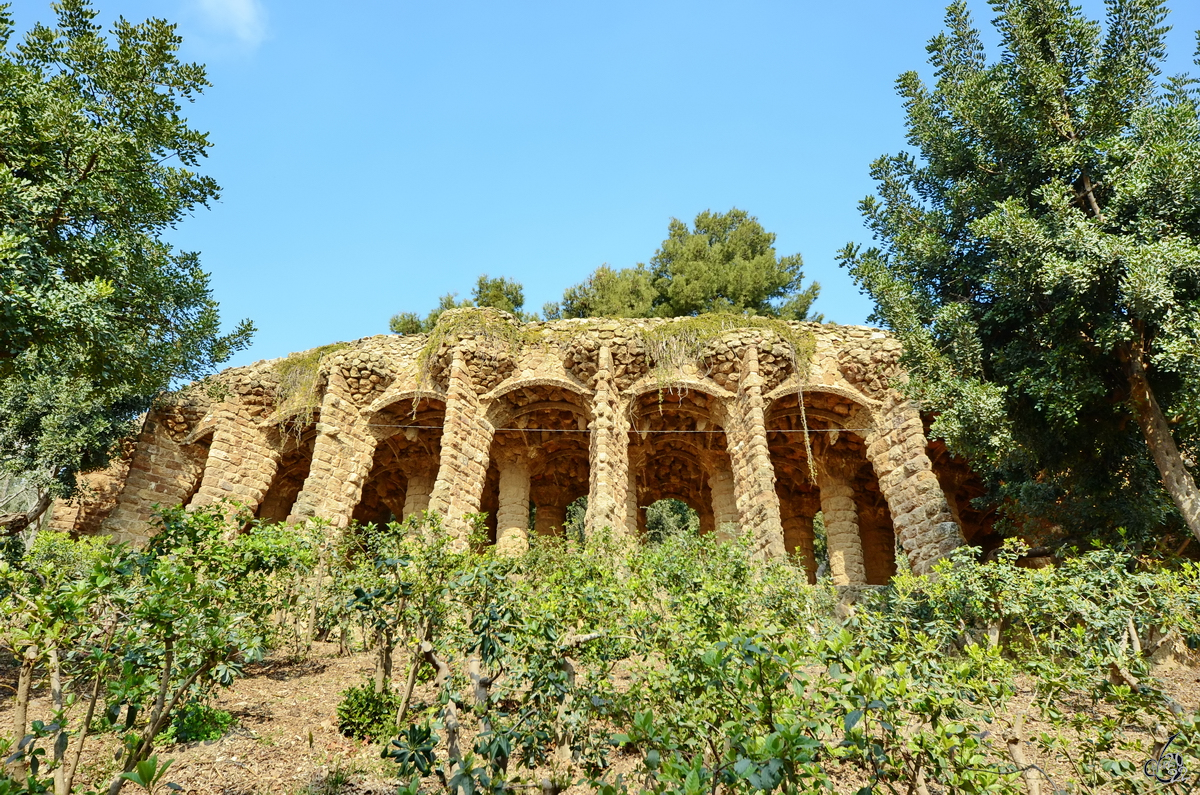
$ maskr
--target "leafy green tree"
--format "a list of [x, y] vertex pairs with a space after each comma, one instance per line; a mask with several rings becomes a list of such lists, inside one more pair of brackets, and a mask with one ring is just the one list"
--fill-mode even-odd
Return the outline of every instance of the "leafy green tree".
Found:
[[445, 310], [468, 307], [492, 307], [515, 315], [524, 320], [533, 319], [535, 316], [523, 312], [524, 298], [523, 286], [518, 282], [505, 277], [491, 278], [486, 274], [482, 274], [473, 289], [471, 298], [458, 301], [454, 292], [442, 296], [437, 307], [423, 319], [413, 312], [401, 312], [391, 318], [389, 325], [391, 331], [398, 334], [407, 334], [428, 333], [436, 324], [438, 318]]
[[810, 309], [820, 290], [816, 281], [803, 288], [802, 260], [799, 254], [779, 257], [774, 249], [775, 235], [766, 231], [754, 216], [735, 208], [723, 214], [705, 211], [698, 214], [691, 229], [681, 220], [671, 219], [668, 237], [648, 265], [640, 264], [633, 268], [615, 270], [604, 264], [585, 281], [566, 290], [561, 307], [549, 305], [546, 314], [567, 317], [678, 317], [713, 312], [745, 313], [799, 320], [820, 320], [820, 315], [810, 315]]
[[996, 0], [1001, 57], [991, 63], [963, 2], [948, 7], [947, 30], [928, 44], [937, 82], [928, 87], [912, 72], [898, 79], [913, 153], [884, 157], [872, 164], [879, 193], [860, 204], [878, 247], [847, 246], [841, 260], [877, 304], [876, 318], [895, 330], [905, 344], [911, 394], [938, 416], [932, 431], [989, 474], [996, 499], [1069, 526], [1157, 526], [1182, 520], [1200, 538], [1200, 498], [1192, 472], [1200, 447], [1200, 120], [1196, 81], [1183, 77], [1160, 80], [1167, 12], [1162, 0], [1110, 2], [1106, 29], [1065, 0]]
[[570, 318], [593, 317], [648, 317], [653, 315], [656, 293], [651, 274], [643, 265], [616, 270], [606, 264], [599, 267], [584, 282], [568, 288], [564, 293], [561, 306], [554, 305], [545, 312], [548, 318], [552, 315]]
[[0, 228], [0, 468], [29, 477], [39, 494], [29, 511], [0, 516], [0, 533], [17, 533], [43, 513], [51, 498], [75, 493], [77, 473], [106, 465], [135, 420], [174, 380], [201, 377], [247, 343], [253, 328], [245, 320], [228, 336], [220, 333], [218, 312], [196, 254], [176, 252], [160, 239], [161, 232], [218, 195], [217, 183], [195, 171], [210, 145], [206, 135], [190, 128], [180, 114], [182, 100], [191, 101], [208, 85], [202, 65], [180, 63], [176, 56], [180, 41], [173, 26], [156, 18], [137, 25], [121, 19], [106, 38], [86, 0], [66, 0], [57, 7], [57, 26], [35, 26], [18, 46], [9, 48], [14, 22], [5, 7], [0, 12]]

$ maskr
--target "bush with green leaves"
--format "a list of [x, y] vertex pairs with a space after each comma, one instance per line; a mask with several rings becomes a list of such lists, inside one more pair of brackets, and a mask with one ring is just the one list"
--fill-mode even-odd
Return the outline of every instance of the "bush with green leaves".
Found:
[[[1056, 764], [1055, 780], [1044, 787], [1140, 792], [1146, 787], [1139, 763], [1153, 754], [1153, 732], [1178, 732], [1180, 753], [1198, 762], [1197, 718], [1169, 701], [1150, 674], [1148, 658], [1156, 637], [1192, 637], [1200, 591], [1195, 568], [1153, 569], [1115, 551], [1085, 553], [1047, 570], [1020, 568], [1011, 553], [986, 564], [961, 551], [928, 579], [905, 573], [838, 617], [839, 590], [829, 585], [808, 586], [805, 571], [789, 562], [752, 562], [747, 544], [684, 531], [643, 547], [610, 538], [541, 539], [520, 559], [496, 559], [488, 549], [454, 557], [441, 621], [420, 659], [435, 672], [435, 705], [403, 722], [384, 754], [396, 763], [405, 790], [492, 791], [535, 785], [558, 790], [579, 782], [608, 795], [641, 791], [667, 793], [843, 791], [849, 785], [879, 791], [1021, 792], [1034, 771], [1016, 763], [1006, 742], [1023, 731], [1013, 718], [1019, 674], [1032, 673], [1044, 686], [1033, 713], [1054, 730], [1023, 738]], [[1131, 614], [1143, 649], [1119, 637]], [[615, 761], [633, 755], [635, 771]], [[1114, 681], [1114, 670], [1136, 682]]]
[[224, 736], [236, 722], [236, 718], [228, 712], [208, 705], [199, 701], [189, 701], [179, 709], [168, 728], [160, 735], [162, 744], [201, 742], [216, 740]]
[[[0, 641], [19, 661], [10, 757], [2, 780], [23, 787], [38, 776], [35, 767], [53, 773], [55, 793], [70, 793], [88, 735], [97, 727], [109, 725], [121, 736], [120, 773], [132, 775], [146, 767], [157, 745], [226, 729], [230, 717], [205, 705], [216, 688], [229, 685], [253, 662], [286, 638], [287, 614], [296, 608], [291, 597], [308, 578], [313, 558], [310, 529], [251, 526], [243, 533], [244, 518], [226, 505], [196, 510], [162, 509], [156, 532], [144, 549], [50, 533], [39, 535], [17, 562], [0, 561]], [[33, 720], [31, 694], [42, 679], [49, 680], [52, 704], [48, 720]], [[133, 778], [118, 775], [108, 787], [113, 795]], [[52, 753], [40, 760], [37, 754], [43, 734]]]
[[339, 731], [348, 737], [378, 741], [383, 741], [396, 734], [396, 716], [401, 697], [396, 691], [387, 690], [377, 693], [373, 681], [367, 681], [343, 692], [341, 700], [336, 709]]

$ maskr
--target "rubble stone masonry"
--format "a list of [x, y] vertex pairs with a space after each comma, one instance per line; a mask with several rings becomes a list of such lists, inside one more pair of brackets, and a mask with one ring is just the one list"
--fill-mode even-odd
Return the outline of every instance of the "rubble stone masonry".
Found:
[[[208, 389], [186, 388], [152, 411], [124, 457], [107, 472], [89, 477], [100, 486], [75, 505], [57, 505], [53, 527], [103, 533], [138, 544], [149, 536], [154, 505], [204, 506], [231, 499], [262, 520], [322, 518], [336, 528], [358, 521], [388, 521], [426, 510], [437, 512], [462, 545], [477, 522], [486, 527], [501, 554], [521, 554], [533, 535], [563, 533], [571, 502], [587, 496], [582, 532], [637, 538], [645, 529], [645, 508], [658, 499], [682, 499], [699, 515], [701, 531], [743, 535], [759, 560], [795, 554], [815, 579], [814, 516], [821, 510], [833, 582], [848, 585], [884, 582], [894, 572], [897, 543], [917, 573], [927, 572], [946, 553], [990, 528], [961, 525], [966, 497], [944, 494], [941, 483], [962, 483], [964, 474], [935, 472], [921, 411], [898, 391], [900, 344], [881, 330], [825, 324], [723, 322], [699, 337], [693, 320], [570, 320], [527, 324], [494, 310], [451, 310], [431, 335], [369, 337], [313, 355], [310, 394], [285, 393], [278, 359], [222, 372]], [[689, 357], [662, 358], [677, 330]]]

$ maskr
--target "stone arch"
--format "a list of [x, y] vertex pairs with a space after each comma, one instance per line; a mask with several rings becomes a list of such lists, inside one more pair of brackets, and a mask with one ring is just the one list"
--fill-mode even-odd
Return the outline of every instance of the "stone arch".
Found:
[[733, 490], [733, 478], [726, 431], [726, 398], [717, 387], [695, 388], [690, 384], [673, 383], [663, 388], [644, 388], [630, 397], [629, 457], [631, 486], [630, 525], [643, 534], [646, 526], [645, 508], [660, 499], [677, 499], [689, 505], [698, 515], [702, 532], [715, 532], [738, 520]]
[[586, 391], [564, 378], [539, 377], [510, 381], [488, 394], [485, 420], [494, 428], [489, 451], [489, 466], [480, 508], [486, 514], [498, 548], [505, 554], [516, 554], [527, 548], [531, 504], [536, 517], [533, 529], [540, 534], [561, 534], [568, 504], [588, 493], [589, 463], [588, 450], [591, 409]]
[[660, 382], [652, 374], [641, 378], [624, 391], [625, 395], [632, 399], [640, 398], [647, 394], [699, 392], [721, 401], [722, 406], [730, 399], [734, 397], [735, 393], [725, 389], [709, 379], [694, 378], [681, 374], [665, 382]]
[[200, 489], [216, 429], [216, 423], [208, 423], [188, 434], [179, 446], [186, 465], [183, 476], [187, 484], [178, 502], [186, 507], [192, 503]]
[[370, 470], [363, 484], [361, 495], [352, 515], [354, 521], [381, 523], [406, 519], [413, 514], [427, 508], [436, 472], [446, 411], [445, 402], [440, 393], [424, 390], [413, 390], [393, 395], [385, 404], [379, 401], [370, 408], [366, 418], [368, 431], [376, 441]]
[[864, 400], [849, 389], [812, 387], [803, 390], [797, 385], [774, 391], [766, 415], [768, 445], [777, 478], [776, 489], [780, 502], [784, 541], [788, 552], [802, 558], [811, 582], [815, 582], [816, 567], [813, 552], [813, 518], [819, 509], [824, 515], [831, 576], [836, 585], [885, 584], [895, 572], [894, 539], [890, 513], [866, 451], [875, 420]]
[[279, 463], [264, 496], [255, 513], [255, 518], [268, 522], [285, 522], [311, 470], [316, 434], [315, 427], [311, 426], [298, 436], [286, 435], [281, 440], [281, 454]]
[[590, 396], [590, 392], [576, 380], [554, 376], [533, 376], [531, 377], [520, 377], [508, 380], [482, 396], [482, 400], [494, 406], [499, 403], [502, 398], [518, 390], [542, 387], [556, 388], [577, 395], [584, 400]]

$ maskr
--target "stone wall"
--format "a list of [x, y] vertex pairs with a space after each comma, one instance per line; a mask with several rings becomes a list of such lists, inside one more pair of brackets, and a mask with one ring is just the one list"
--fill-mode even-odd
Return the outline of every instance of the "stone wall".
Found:
[[870, 328], [755, 320], [573, 320], [523, 324], [495, 310], [455, 310], [445, 313], [432, 335], [380, 336], [304, 354], [314, 369], [302, 396], [281, 381], [282, 359], [226, 371], [217, 377], [218, 392], [186, 391], [150, 414], [125, 463], [109, 473], [100, 509], [62, 507], [58, 524], [86, 532], [102, 521], [102, 529], [129, 541], [146, 538], [154, 504], [206, 505], [227, 497], [264, 520], [324, 518], [337, 528], [356, 521], [384, 521], [427, 509], [439, 513], [462, 545], [478, 511], [502, 553], [518, 554], [536, 533], [561, 533], [571, 501], [587, 496], [584, 532], [636, 537], [644, 529], [646, 505], [663, 498], [681, 499], [699, 514], [702, 532], [744, 533], [756, 558], [798, 555], [815, 578], [813, 515], [823, 513], [832, 578], [839, 584], [880, 583], [894, 572], [897, 543], [919, 573], [981, 529], [971, 525], [969, 470], [930, 449], [920, 411], [895, 390], [900, 346], [889, 334]]

